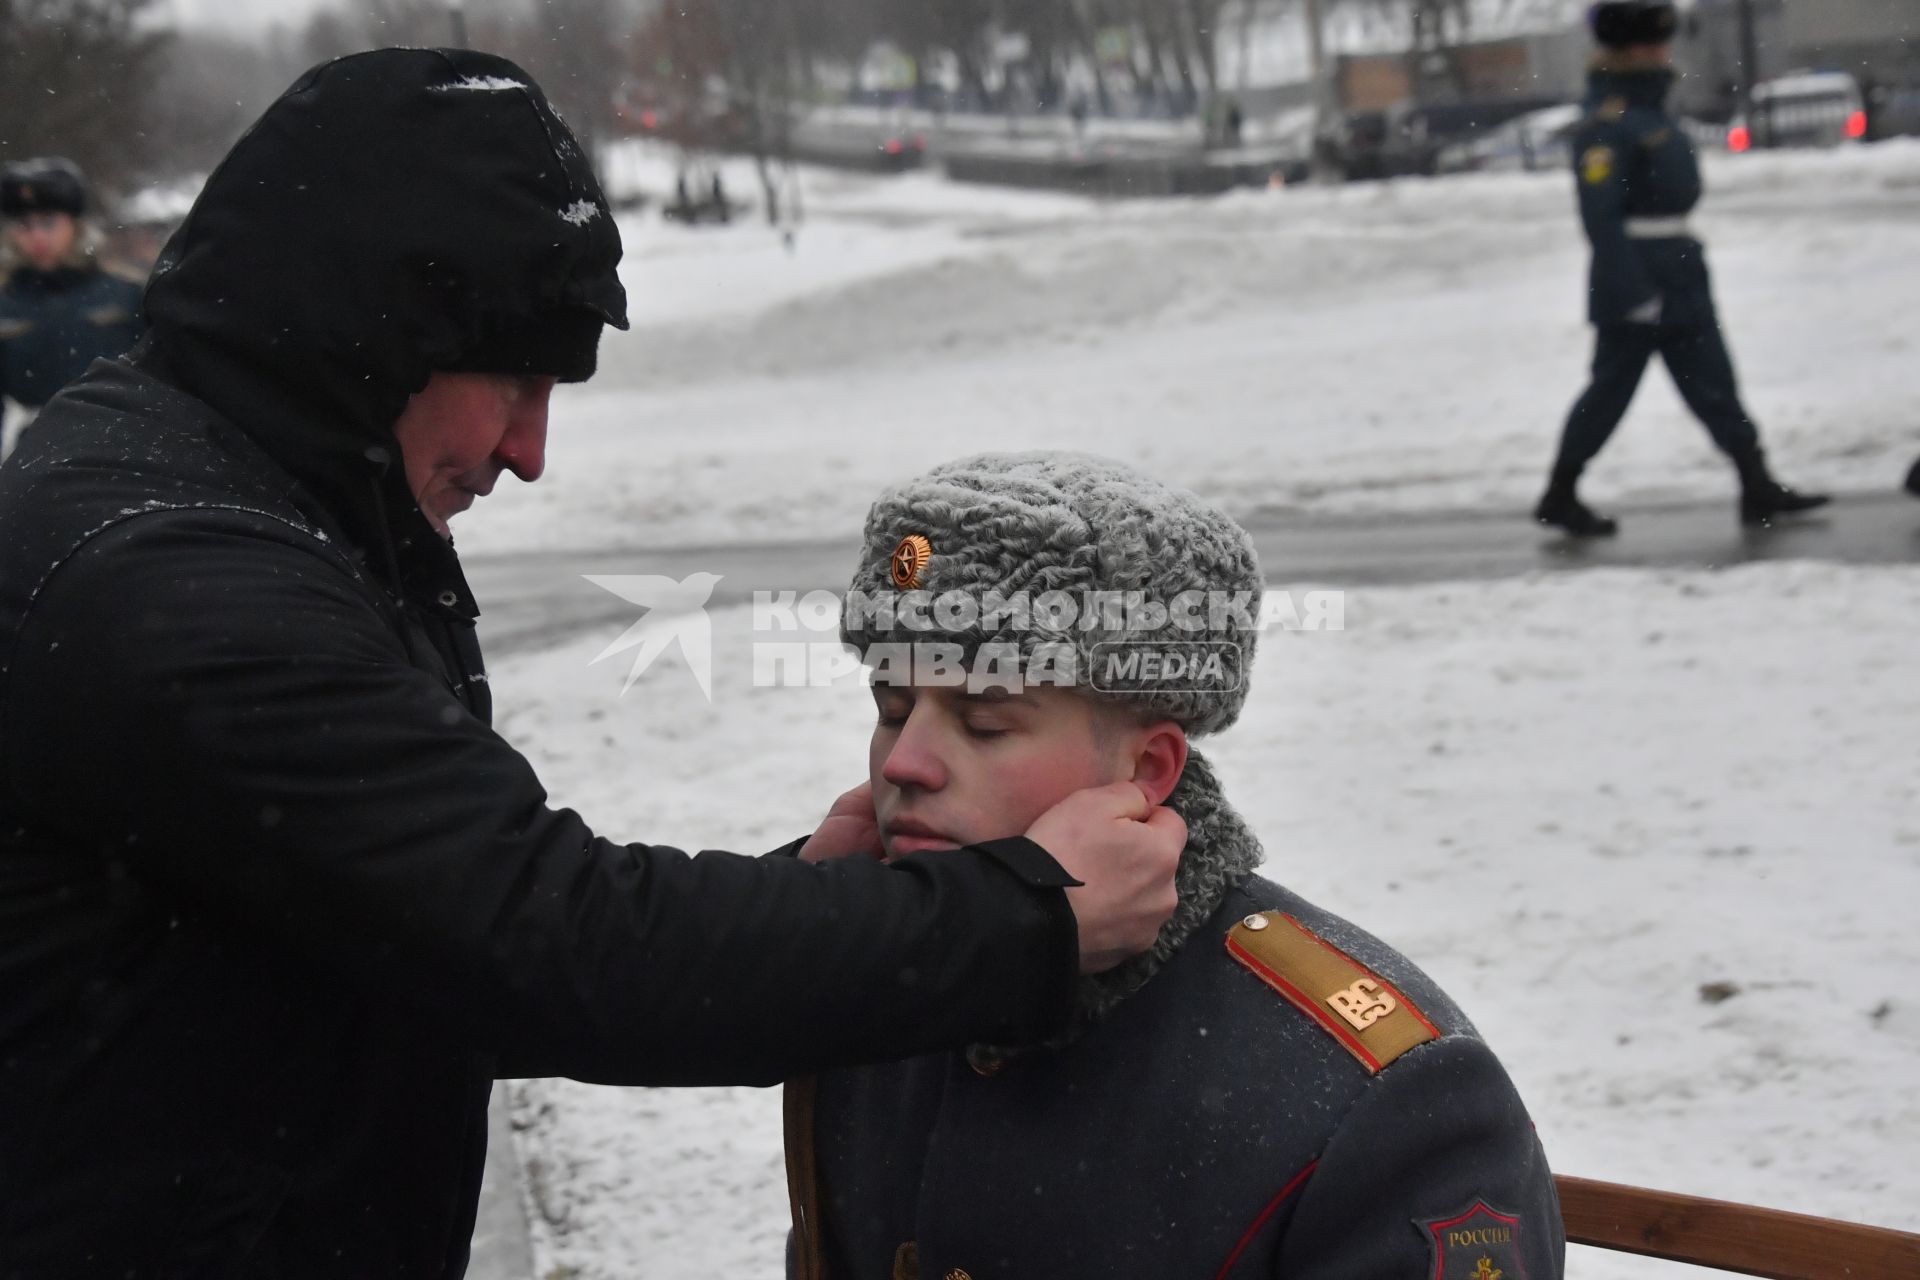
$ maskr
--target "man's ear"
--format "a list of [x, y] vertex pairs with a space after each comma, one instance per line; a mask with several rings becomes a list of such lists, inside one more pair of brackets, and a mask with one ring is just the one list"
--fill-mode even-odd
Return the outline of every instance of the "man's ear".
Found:
[[1163, 804], [1172, 793], [1183, 774], [1188, 755], [1188, 741], [1183, 728], [1173, 721], [1163, 721], [1143, 728], [1135, 749], [1135, 767], [1132, 780], [1142, 788], [1155, 805]]

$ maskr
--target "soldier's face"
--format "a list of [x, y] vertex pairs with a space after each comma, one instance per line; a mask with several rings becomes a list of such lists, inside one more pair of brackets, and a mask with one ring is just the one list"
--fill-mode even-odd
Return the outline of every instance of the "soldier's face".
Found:
[[998, 689], [970, 695], [965, 688], [873, 685], [878, 718], [870, 744], [870, 781], [885, 854], [890, 858], [1024, 834], [1041, 815], [1077, 790], [1137, 778], [1143, 744], [1152, 734], [1169, 732], [1169, 726], [1142, 726], [1115, 711], [1067, 689], [1050, 686], [1030, 687], [1017, 694]]
[[7, 220], [8, 236], [15, 250], [23, 260], [38, 270], [50, 270], [70, 253], [78, 237], [78, 224], [70, 214], [55, 212], [38, 212]]
[[394, 425], [409, 485], [423, 513], [442, 536], [448, 536], [451, 518], [491, 491], [503, 471], [529, 483], [543, 474], [549, 400], [556, 381], [552, 377], [438, 372], [411, 401]]

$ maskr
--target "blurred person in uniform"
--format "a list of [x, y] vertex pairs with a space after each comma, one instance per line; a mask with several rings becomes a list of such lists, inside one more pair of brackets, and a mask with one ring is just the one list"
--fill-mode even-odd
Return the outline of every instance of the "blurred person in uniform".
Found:
[[[841, 632], [871, 668], [876, 715], [868, 772], [886, 853], [900, 859], [1018, 831], [1029, 816], [1080, 786], [1127, 783], [1183, 815], [1190, 833], [1176, 881], [1180, 905], [1151, 952], [1080, 984], [1072, 1027], [1038, 1047], [982, 1045], [790, 1082], [785, 1102], [794, 1223], [788, 1273], [799, 1280], [891, 1280], [896, 1277], [1395, 1277], [1557, 1280], [1565, 1238], [1549, 1166], [1514, 1084], [1465, 1014], [1414, 962], [1360, 928], [1258, 874], [1264, 850], [1190, 739], [1230, 727], [1245, 704], [1261, 614], [1261, 576], [1249, 535], [1216, 509], [1113, 461], [1069, 453], [979, 455], [946, 464], [882, 495], [870, 511]], [[1039, 622], [1047, 599], [1071, 601], [1070, 621]]]
[[1740, 400], [1735, 373], [1718, 321], [1703, 249], [1687, 218], [1703, 192], [1696, 153], [1683, 128], [1665, 105], [1674, 81], [1670, 50], [1680, 22], [1674, 5], [1656, 0], [1614, 0], [1594, 6], [1590, 22], [1600, 50], [1590, 71], [1586, 117], [1571, 139], [1581, 216], [1592, 250], [1588, 317], [1597, 330], [1591, 383], [1572, 407], [1536, 520], [1575, 537], [1603, 537], [1617, 533], [1617, 522], [1588, 508], [1577, 495], [1578, 480], [1624, 416], [1652, 356], [1661, 355], [1683, 399], [1736, 469], [1741, 487], [1739, 517], [1746, 526], [1763, 526], [1780, 516], [1824, 506], [1827, 496], [1793, 491], [1769, 472], [1756, 426]]
[[[0, 167], [0, 217], [4, 217], [6, 234], [0, 261], [0, 433], [8, 445], [54, 393], [86, 369], [93, 360], [121, 355], [132, 348], [141, 331], [141, 282], [99, 261], [97, 238], [87, 223], [88, 193], [82, 173], [68, 160], [50, 156]], [[10, 424], [5, 419], [7, 398], [27, 411]]]
[[[1148, 948], [1172, 909], [1182, 823], [1129, 785], [1075, 795], [1006, 840], [882, 864], [870, 799], [857, 787], [813, 834], [759, 858], [609, 839], [548, 797], [531, 763], [491, 725], [491, 690], [450, 525], [509, 473], [531, 482], [544, 472], [550, 392], [593, 375], [603, 328], [626, 326], [620, 235], [584, 150], [525, 71], [500, 57], [459, 50], [387, 49], [329, 61], [305, 74], [233, 145], [157, 263], [145, 298], [150, 330], [129, 358], [98, 362], [55, 397], [0, 474], [0, 1273], [11, 1279], [181, 1276], [454, 1279], [466, 1269], [485, 1159], [489, 1091], [497, 1078], [558, 1075], [607, 1084], [774, 1083], [801, 1073], [997, 1038], [1037, 1042], [1065, 1027], [1077, 977]], [[813, 743], [766, 744], [804, 769]], [[715, 811], [741, 805], [716, 779]]]

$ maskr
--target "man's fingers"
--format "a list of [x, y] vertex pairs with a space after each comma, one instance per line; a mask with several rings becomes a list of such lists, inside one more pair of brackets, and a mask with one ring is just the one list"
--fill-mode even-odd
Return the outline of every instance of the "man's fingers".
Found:
[[834, 801], [821, 825], [803, 847], [799, 855], [802, 861], [815, 862], [862, 854], [878, 859], [884, 857], [872, 797], [871, 782], [864, 782], [840, 796]]
[[842, 794], [831, 804], [827, 817], [828, 821], [843, 818], [863, 819], [869, 822], [876, 822], [871, 783], [862, 783], [857, 787]]
[[1146, 819], [1146, 825], [1155, 830], [1175, 836], [1183, 850], [1188, 835], [1186, 823], [1181, 815], [1167, 806], [1156, 806]]
[[1131, 780], [1125, 780], [1097, 788], [1077, 793], [1087, 798], [1085, 802], [1098, 811], [1096, 815], [1144, 822], [1155, 807], [1152, 799], [1139, 784]]

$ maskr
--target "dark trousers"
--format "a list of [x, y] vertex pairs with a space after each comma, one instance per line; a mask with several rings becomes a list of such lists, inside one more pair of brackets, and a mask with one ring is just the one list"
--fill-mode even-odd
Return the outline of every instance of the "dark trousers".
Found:
[[1758, 431], [1740, 402], [1733, 365], [1717, 323], [1696, 326], [1610, 325], [1598, 327], [1591, 383], [1575, 403], [1564, 430], [1555, 469], [1579, 471], [1600, 451], [1627, 411], [1652, 356], [1658, 351], [1684, 400], [1721, 450], [1737, 461], [1758, 451]]

